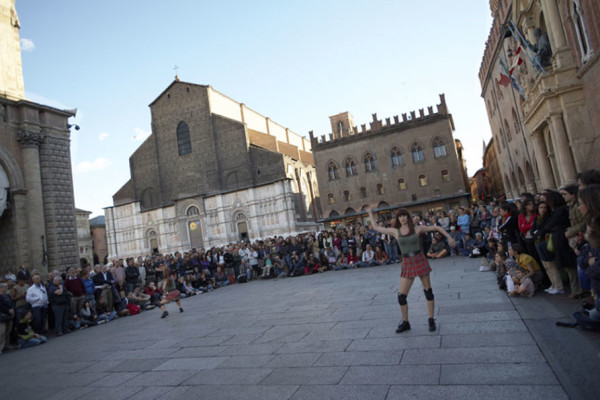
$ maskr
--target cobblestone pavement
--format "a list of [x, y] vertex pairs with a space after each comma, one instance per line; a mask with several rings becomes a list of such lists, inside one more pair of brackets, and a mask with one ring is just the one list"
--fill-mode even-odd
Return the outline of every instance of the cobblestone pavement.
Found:
[[597, 375], [600, 350], [598, 335], [574, 329], [554, 327], [555, 318], [568, 316], [577, 303], [558, 304], [546, 294], [530, 299], [510, 299], [497, 288], [493, 274], [479, 272], [477, 260], [454, 257], [432, 262], [432, 281], [436, 302], [437, 332], [428, 332], [425, 299], [420, 282], [416, 282], [408, 298], [412, 330], [399, 335], [394, 332], [401, 316], [395, 295], [399, 278], [399, 265], [327, 273], [310, 276], [239, 284], [183, 300], [185, 312], [179, 314], [174, 303], [167, 306], [171, 315], [160, 320], [160, 310], [154, 310], [50, 340], [41, 346], [0, 355], [0, 376], [2, 399], [169, 399], [173, 398], [242, 399], [490, 399], [590, 399], [600, 392], [599, 382], [587, 378]]

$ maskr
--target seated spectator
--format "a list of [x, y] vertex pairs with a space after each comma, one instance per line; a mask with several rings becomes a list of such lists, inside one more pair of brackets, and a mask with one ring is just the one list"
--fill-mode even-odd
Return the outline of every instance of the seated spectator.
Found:
[[436, 237], [434, 235], [431, 246], [426, 257], [436, 259], [446, 257], [450, 255], [450, 253], [445, 243], [441, 241]]
[[500, 289], [503, 290], [507, 290], [507, 285], [506, 283], [507, 279], [512, 279], [510, 272], [517, 266], [516, 262], [512, 259], [507, 257], [507, 255], [504, 251], [498, 250], [495, 255], [496, 271], [497, 282]]
[[150, 305], [151, 296], [142, 292], [138, 286], [136, 286], [133, 292], [129, 293], [127, 296], [129, 302], [139, 306], [143, 310], [149, 309], [153, 309], [154, 307], [151, 303]]
[[288, 275], [294, 277], [296, 276], [300, 276], [304, 274], [305, 260], [303, 256], [294, 250], [292, 253], [291, 260], [291, 261], [292, 268]]
[[483, 235], [481, 232], [477, 232], [476, 234], [475, 232], [474, 247], [473, 251], [470, 256], [470, 257], [475, 258], [485, 256], [487, 253], [487, 249], [485, 240], [483, 239]]
[[265, 256], [264, 265], [262, 268], [262, 274], [259, 276], [263, 279], [272, 277], [271, 276], [271, 272], [273, 267], [273, 262], [270, 253], [265, 253]]
[[389, 260], [387, 255], [382, 249], [380, 246], [377, 246], [375, 250], [374, 259], [375, 257], [375, 265], [384, 265], [389, 263]]
[[362, 260], [359, 264], [358, 262], [358, 267], [369, 267], [377, 265], [374, 257], [375, 253], [372, 248], [370, 244], [366, 244], [366, 249], [362, 254]]
[[495, 254], [497, 251], [498, 240], [490, 237], [487, 241], [485, 254], [482, 258], [481, 265], [479, 269], [482, 272], [492, 271], [496, 271], [497, 265], [495, 261]]
[[149, 281], [144, 289], [143, 293], [150, 296], [150, 301], [152, 305], [157, 306], [160, 304], [160, 301], [162, 294], [158, 288], [157, 289], [156, 285], [154, 281]]
[[458, 231], [454, 225], [451, 225], [449, 235], [454, 239], [456, 244], [455, 253], [456, 254], [458, 255], [461, 249], [464, 248], [463, 237], [463, 235]]
[[[92, 304], [89, 300], [85, 300], [83, 305], [78, 314], [81, 326], [94, 326], [98, 324], [98, 317], [96, 312]], [[107, 321], [103, 321], [103, 323]]]
[[30, 311], [27, 311], [23, 318], [19, 321], [17, 325], [18, 345], [19, 348], [25, 348], [34, 346], [45, 343], [48, 340], [45, 336], [35, 333], [32, 328], [30, 324], [32, 319], [32, 315]]
[[113, 320], [117, 317], [117, 311], [108, 308], [105, 297], [101, 296], [98, 300], [96, 304], [97, 322], [101, 324], [100, 320], [101, 321], [109, 322]]
[[199, 277], [197, 279], [197, 285], [198, 289], [202, 292], [206, 292], [214, 290], [213, 289], [213, 282], [212, 278], [208, 278], [205, 273], [201, 273]]
[[540, 284], [544, 277], [543, 273], [538, 263], [531, 255], [525, 254], [520, 244], [514, 243], [509, 249], [509, 253], [515, 260], [519, 266], [523, 268], [526, 272], [526, 276], [530, 278], [536, 286]]
[[510, 296], [533, 297], [535, 290], [535, 286], [533, 282], [527, 273], [525, 269], [521, 267], [517, 267], [515, 270], [514, 289], [508, 293]]
[[465, 233], [464, 236], [463, 245], [461, 249], [459, 249], [459, 255], [467, 257], [471, 255], [475, 247], [475, 240], [470, 237], [472, 236], [468, 233]]
[[273, 267], [275, 271], [277, 278], [285, 278], [285, 277], [289, 276], [289, 270], [286, 263], [285, 264], [277, 254], [273, 259]]
[[228, 277], [223, 270], [221, 266], [217, 266], [217, 268], [214, 276], [215, 282], [215, 287], [223, 287], [228, 285], [231, 283]]
[[307, 259], [304, 269], [304, 273], [308, 275], [313, 274], [311, 273], [317, 272], [320, 266], [316, 257], [315, 259], [314, 253], [311, 252], [308, 256]]
[[319, 272], [324, 272], [332, 268], [332, 267], [330, 264], [328, 257], [323, 253], [319, 255]]
[[196, 294], [194, 289], [193, 289], [190, 284], [190, 287], [186, 287], [185, 280], [184, 276], [180, 276], [176, 281], [175, 283], [176, 289], [180, 292], [180, 296], [182, 299], [188, 297], [192, 296]]

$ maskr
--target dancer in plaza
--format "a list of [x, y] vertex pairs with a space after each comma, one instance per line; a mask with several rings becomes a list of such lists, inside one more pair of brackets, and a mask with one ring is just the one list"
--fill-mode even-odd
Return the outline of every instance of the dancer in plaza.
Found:
[[165, 318], [169, 314], [166, 310], [165, 305], [171, 302], [171, 301], [175, 301], [179, 308], [180, 313], [184, 311], [181, 304], [180, 299], [180, 291], [176, 287], [175, 281], [170, 268], [166, 265], [163, 270], [163, 274], [162, 289], [164, 294], [164, 298], [160, 301], [160, 308], [163, 312], [161, 318]]
[[419, 236], [427, 232], [436, 231], [447, 237], [449, 246], [455, 247], [455, 241], [441, 226], [415, 226], [408, 210], [403, 208], [398, 209], [391, 228], [382, 227], [377, 225], [373, 216], [372, 207], [366, 207], [372, 228], [377, 231], [395, 237], [399, 245], [402, 255], [401, 276], [398, 293], [398, 301], [400, 305], [402, 316], [402, 320], [395, 332], [400, 333], [411, 329], [408, 316], [407, 296], [416, 277], [420, 278], [426, 298], [429, 317], [429, 331], [436, 331], [434, 316], [434, 295], [431, 287], [430, 274], [431, 268], [420, 246]]

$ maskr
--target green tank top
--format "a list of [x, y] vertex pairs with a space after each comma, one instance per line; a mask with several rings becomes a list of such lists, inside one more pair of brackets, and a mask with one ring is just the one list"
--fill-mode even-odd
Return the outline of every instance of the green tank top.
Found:
[[177, 288], [173, 278], [172, 277], [168, 277], [170, 278], [167, 278], [167, 281], [165, 289], [167, 293]]
[[400, 230], [398, 230], [398, 243], [402, 254], [408, 254], [420, 251], [421, 249], [418, 235], [415, 233], [405, 236], [401, 235]]

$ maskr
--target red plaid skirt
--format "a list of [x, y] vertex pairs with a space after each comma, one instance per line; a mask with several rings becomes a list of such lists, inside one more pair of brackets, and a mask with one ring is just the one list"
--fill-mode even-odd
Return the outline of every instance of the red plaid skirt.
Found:
[[401, 277], [411, 279], [417, 277], [426, 276], [431, 272], [431, 268], [426, 257], [422, 252], [418, 254], [413, 256], [407, 257], [403, 257], [401, 273]]

